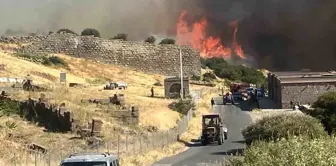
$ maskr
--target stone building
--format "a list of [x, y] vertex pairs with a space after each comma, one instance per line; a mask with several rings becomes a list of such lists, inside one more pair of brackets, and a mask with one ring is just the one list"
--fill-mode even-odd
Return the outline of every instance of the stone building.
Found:
[[[181, 83], [181, 77], [166, 77], [164, 80], [165, 97], [168, 98], [176, 98], [180, 97]], [[184, 79], [183, 77], [183, 86], [184, 92], [183, 90], [184, 97], [189, 94], [189, 78], [185, 77]]]
[[336, 73], [332, 72], [305, 72], [300, 71], [296, 72], [274, 72], [268, 74], [268, 80], [269, 98], [276, 102], [278, 107], [284, 109], [291, 108], [294, 106], [290, 103], [311, 104], [318, 99], [318, 97], [327, 92], [332, 91], [336, 91]]

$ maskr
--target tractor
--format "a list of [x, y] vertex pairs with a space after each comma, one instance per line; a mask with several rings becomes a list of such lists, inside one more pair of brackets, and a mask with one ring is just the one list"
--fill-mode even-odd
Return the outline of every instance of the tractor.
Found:
[[201, 144], [204, 146], [210, 143], [213, 143], [217, 141], [218, 145], [222, 145], [222, 144], [227, 138], [227, 129], [223, 124], [221, 119], [220, 114], [216, 113], [212, 114], [207, 114], [202, 116], [202, 129]]

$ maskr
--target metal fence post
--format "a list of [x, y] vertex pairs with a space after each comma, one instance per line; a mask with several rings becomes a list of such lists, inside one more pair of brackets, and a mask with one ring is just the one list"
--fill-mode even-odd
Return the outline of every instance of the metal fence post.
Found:
[[120, 149], [120, 141], [119, 143], [120, 139], [120, 135], [118, 135], [117, 140], [117, 154], [119, 157]]
[[48, 161], [49, 159], [48, 164], [50, 166], [51, 166], [51, 155], [49, 151], [48, 156]]
[[37, 153], [35, 151], [34, 155], [35, 153], [35, 166], [37, 166]]
[[146, 150], [150, 149], [149, 148], [149, 140], [148, 133], [146, 133], [146, 141], [147, 139], [146, 144], [147, 149]]
[[142, 151], [142, 145], [141, 134], [139, 137], [140, 150], [141, 153]]
[[135, 140], [135, 136], [133, 134], [132, 138], [133, 142], [132, 140], [133, 144], [133, 154], [137, 153], [136, 152]]
[[16, 166], [16, 154], [14, 152], [14, 166]]
[[128, 134], [126, 134], [126, 139], [125, 137], [126, 141], [126, 152], [128, 152]]

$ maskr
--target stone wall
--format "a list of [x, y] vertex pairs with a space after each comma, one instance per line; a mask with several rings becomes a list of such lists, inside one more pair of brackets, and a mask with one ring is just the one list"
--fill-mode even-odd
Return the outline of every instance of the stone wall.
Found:
[[296, 84], [282, 85], [281, 88], [281, 96], [282, 108], [287, 109], [287, 108], [291, 108], [290, 103], [291, 100], [294, 104], [295, 103], [297, 102], [301, 104], [305, 104], [312, 103], [317, 100], [318, 97], [327, 92], [332, 91], [336, 91], [336, 83], [325, 83], [315, 84], [309, 83], [311, 84]]
[[[70, 34], [53, 34], [46, 36], [20, 37], [0, 37], [0, 43], [7, 43], [22, 44], [21, 48], [17, 49], [18, 52], [37, 54], [46, 53], [60, 53], [69, 55], [75, 57], [84, 58], [111, 64], [126, 66], [138, 70], [145, 72], [165, 75], [168, 76], [178, 76], [180, 72], [179, 46], [175, 45], [159, 45], [142, 42], [134, 42], [118, 40], [110, 40], [88, 36], [77, 36]], [[200, 75], [201, 70], [200, 55], [197, 51], [187, 46], [181, 46], [183, 58], [183, 69], [185, 76]]]
[[70, 113], [65, 107], [65, 105], [63, 106], [58, 107], [40, 99], [39, 101], [29, 99], [26, 101], [17, 101], [6, 97], [0, 96], [0, 101], [12, 100], [15, 103], [17, 103], [20, 109], [18, 114], [27, 120], [33, 122], [38, 123], [39, 126], [44, 126], [47, 130], [55, 132], [63, 132], [72, 131], [73, 129], [73, 124], [74, 120]]

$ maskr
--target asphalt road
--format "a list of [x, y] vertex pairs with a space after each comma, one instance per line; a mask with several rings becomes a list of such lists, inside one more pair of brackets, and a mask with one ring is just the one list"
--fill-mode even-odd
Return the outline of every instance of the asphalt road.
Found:
[[242, 111], [239, 105], [222, 105], [222, 102], [220, 98], [215, 98], [216, 105], [214, 107], [213, 111], [220, 113], [224, 122], [228, 129], [228, 139], [220, 146], [215, 143], [214, 145], [201, 146], [199, 141], [192, 144], [187, 144], [190, 148], [186, 151], [174, 156], [160, 160], [151, 166], [191, 166], [204, 165], [208, 163], [213, 163], [223, 161], [223, 158], [227, 158], [233, 155], [241, 153], [244, 146], [243, 142], [243, 137], [241, 133], [241, 130], [251, 123], [252, 119], [247, 111]]

